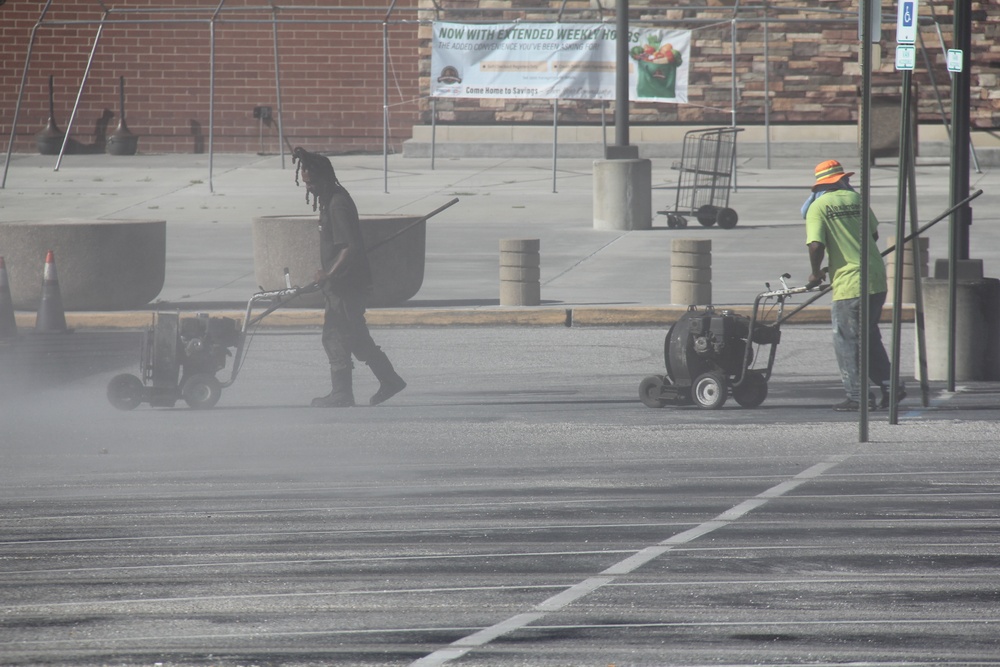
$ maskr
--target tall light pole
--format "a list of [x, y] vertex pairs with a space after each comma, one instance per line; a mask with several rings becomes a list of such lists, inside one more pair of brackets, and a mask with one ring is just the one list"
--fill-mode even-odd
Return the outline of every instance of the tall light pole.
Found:
[[616, 39], [615, 43], [616, 63], [615, 108], [615, 140], [613, 146], [607, 146], [605, 158], [610, 159], [630, 159], [638, 158], [638, 146], [630, 146], [629, 125], [629, 0], [617, 0], [616, 7]]

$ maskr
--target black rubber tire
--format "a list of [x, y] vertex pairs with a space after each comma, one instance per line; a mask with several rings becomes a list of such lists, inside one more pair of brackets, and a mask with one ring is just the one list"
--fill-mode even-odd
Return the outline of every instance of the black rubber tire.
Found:
[[205, 373], [198, 373], [184, 380], [181, 389], [181, 397], [192, 409], [209, 409], [215, 406], [221, 396], [221, 383], [212, 375]]
[[678, 214], [674, 213], [668, 213], [667, 218], [668, 228], [675, 228], [679, 229], [687, 227], [687, 220], [682, 216]]
[[767, 397], [768, 391], [768, 385], [763, 375], [760, 371], [748, 370], [746, 376], [741, 383], [732, 387], [732, 394], [735, 401], [741, 406], [745, 408], [755, 408], [761, 405]]
[[643, 379], [639, 386], [639, 396], [642, 403], [648, 407], [653, 408], [662, 408], [666, 406], [666, 401], [660, 398], [664, 380], [663, 376], [650, 376]]
[[713, 205], [707, 204], [698, 208], [696, 212], [696, 218], [701, 225], [705, 227], [711, 227], [716, 223], [718, 215], [718, 208]]
[[114, 377], [108, 384], [107, 395], [109, 402], [117, 409], [126, 411], [135, 409], [142, 403], [144, 387], [142, 380], [134, 375], [128, 374], [121, 374]]
[[719, 208], [717, 216], [717, 225], [723, 229], [732, 229], [737, 225], [739, 217], [736, 211], [730, 208]]
[[691, 387], [691, 397], [695, 405], [703, 409], [715, 410], [721, 408], [727, 400], [729, 389], [725, 378], [722, 374], [714, 372], [702, 373], [696, 378]]

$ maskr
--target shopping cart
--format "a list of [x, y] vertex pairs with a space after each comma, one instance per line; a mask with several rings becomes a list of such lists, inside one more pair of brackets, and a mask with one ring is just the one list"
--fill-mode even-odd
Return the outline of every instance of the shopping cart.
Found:
[[715, 224], [724, 229], [730, 229], [736, 226], [738, 219], [737, 213], [728, 207], [731, 182], [735, 160], [736, 136], [744, 128], [730, 127], [693, 130], [686, 132], [683, 140], [681, 161], [672, 165], [679, 175], [674, 211], [657, 211], [667, 216], [668, 228], [682, 228], [687, 226], [685, 215], [694, 215], [701, 225], [709, 227]]

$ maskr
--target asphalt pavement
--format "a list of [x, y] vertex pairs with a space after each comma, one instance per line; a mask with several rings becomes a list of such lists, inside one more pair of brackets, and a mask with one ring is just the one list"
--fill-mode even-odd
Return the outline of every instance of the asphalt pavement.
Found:
[[[867, 665], [1000, 665], [1000, 538], [996, 521], [998, 409], [996, 384], [972, 384], [953, 394], [934, 384], [928, 408], [909, 398], [898, 425], [888, 425], [885, 411], [873, 414], [869, 443], [857, 443], [857, 415], [829, 410], [841, 390], [826, 325], [804, 325], [790, 329], [781, 344], [767, 400], [758, 408], [744, 409], [731, 400], [716, 411], [681, 405], [652, 410], [637, 400], [639, 378], [663, 370], [662, 331], [648, 327], [397, 327], [374, 332], [410, 386], [379, 408], [313, 409], [308, 399], [326, 390], [327, 370], [316, 330], [273, 329], [257, 333], [240, 377], [210, 410], [140, 406], [128, 412], [112, 409], [104, 395], [111, 376], [137, 370], [138, 332], [79, 331], [69, 336], [25, 336], [36, 357], [0, 374], [0, 387], [24, 379], [0, 400], [0, 664], [37, 667], [459, 666]], [[362, 365], [355, 374], [356, 395], [363, 400], [375, 390], [374, 377]]]
[[[257, 216], [311, 213], [280, 156], [216, 155], [210, 180], [207, 156], [70, 156], [53, 172], [54, 157], [17, 156], [0, 199], [2, 221], [51, 217], [167, 219], [167, 271], [159, 302], [134, 313], [68, 314], [74, 334], [23, 335], [0, 351], [0, 664], [65, 666], [418, 665], [1000, 664], [996, 510], [997, 383], [962, 383], [954, 393], [932, 382], [925, 404], [914, 383], [894, 425], [883, 410], [871, 414], [869, 438], [860, 443], [858, 415], [828, 409], [843, 396], [826, 324], [803, 320], [783, 333], [766, 401], [758, 408], [644, 407], [637, 390], [643, 376], [664, 373], [662, 325], [684, 305], [671, 303], [669, 283], [672, 238], [712, 239], [714, 303], [743, 306], [786, 271], [798, 285], [808, 272], [800, 211], [817, 161], [839, 156], [741, 160], [730, 205], [740, 215], [737, 227], [669, 229], [661, 215], [651, 231], [596, 232], [591, 219], [591, 161], [482, 159], [428, 161], [381, 156], [334, 156], [334, 166], [364, 213], [425, 213], [457, 196], [461, 202], [428, 222], [425, 283], [409, 303], [369, 312], [375, 335], [409, 383], [407, 390], [376, 409], [316, 410], [307, 405], [330, 381], [311, 310], [252, 337], [244, 369], [213, 409], [110, 407], [105, 394], [113, 376], [139, 372], [141, 333], [152, 309], [181, 308], [218, 313], [241, 307], [255, 290], [251, 222]], [[498, 305], [498, 241], [503, 238], [539, 238], [543, 305], [531, 309]], [[1000, 270], [996, 172], [971, 178], [985, 193], [974, 206], [973, 256], [983, 259], [987, 277]], [[948, 166], [927, 161], [917, 171], [921, 223], [947, 209]], [[884, 223], [894, 219], [896, 168], [880, 164], [873, 171], [872, 206]], [[654, 210], [672, 208], [678, 172], [654, 160]], [[900, 338], [903, 377], [912, 377], [914, 331], [907, 325]], [[361, 402], [376, 389], [374, 379], [360, 363], [354, 386]], [[944, 222], [929, 232], [932, 259], [947, 248]], [[33, 313], [18, 313], [28, 329]]]
[[[371, 311], [372, 324], [563, 324], [567, 315], [574, 324], [663, 324], [687, 304], [673, 304], [670, 286], [671, 242], [677, 238], [703, 238], [712, 240], [712, 301], [718, 305], [745, 305], [787, 271], [792, 285], [804, 283], [809, 270], [800, 208], [812, 184], [814, 164], [829, 157], [841, 160], [849, 171], [859, 169], [854, 155], [821, 155], [792, 158], [739, 158], [728, 205], [740, 216], [736, 228], [702, 227], [691, 215], [686, 229], [669, 229], [665, 215], [656, 214], [651, 231], [595, 231], [592, 210], [592, 159], [453, 158], [436, 160], [362, 155], [332, 156], [339, 178], [355, 198], [362, 214], [426, 214], [457, 196], [460, 202], [428, 221], [425, 276], [418, 294], [396, 307]], [[0, 191], [0, 221], [71, 217], [161, 219], [167, 222], [166, 274], [163, 290], [148, 309], [177, 308], [214, 312], [242, 308], [257, 288], [254, 277], [252, 218], [263, 215], [311, 215], [302, 187], [296, 187], [290, 157], [274, 155], [214, 155], [172, 155], [68, 155], [55, 171], [55, 156], [14, 155], [5, 188]], [[507, 238], [540, 239], [542, 305], [531, 309], [499, 306], [499, 240]], [[985, 190], [975, 203], [970, 256], [983, 260], [987, 278], [1000, 273], [1000, 169], [985, 166], [982, 173], [971, 173], [972, 190]], [[945, 159], [920, 159], [916, 170], [918, 219], [923, 225], [949, 207], [950, 169]], [[871, 171], [871, 200], [883, 240], [895, 234], [898, 171], [893, 161], [879, 160]], [[675, 211], [690, 206], [690, 191], [678, 189], [677, 160], [657, 159], [653, 161], [653, 211]], [[140, 326], [148, 320], [121, 313], [68, 313], [72, 327]], [[930, 228], [930, 266], [948, 254], [948, 221]], [[299, 313], [293, 324], [318, 322], [319, 313]], [[820, 300], [812, 311], [821, 319], [829, 300]], [[19, 313], [19, 323], [32, 327], [33, 313]], [[280, 312], [268, 323], [281, 324]]]

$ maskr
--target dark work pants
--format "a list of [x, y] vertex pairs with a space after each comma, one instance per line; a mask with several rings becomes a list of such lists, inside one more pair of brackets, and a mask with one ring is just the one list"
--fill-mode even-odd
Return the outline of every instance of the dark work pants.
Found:
[[[835, 352], [840, 369], [845, 392], [850, 399], [857, 401], [868, 392], [862, 392], [862, 385], [868, 385], [860, 380], [860, 348], [861, 298], [833, 301], [831, 311]], [[869, 295], [869, 366], [868, 371], [870, 380], [878, 386], [888, 388], [891, 370], [890, 361], [884, 347], [879, 327], [879, 322], [886, 297], [886, 292]]]
[[365, 318], [365, 295], [347, 293], [335, 294], [324, 290], [326, 307], [322, 337], [323, 346], [328, 356], [332, 373], [353, 369], [352, 355], [362, 362], [367, 362], [384, 356], [370, 335]]

